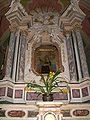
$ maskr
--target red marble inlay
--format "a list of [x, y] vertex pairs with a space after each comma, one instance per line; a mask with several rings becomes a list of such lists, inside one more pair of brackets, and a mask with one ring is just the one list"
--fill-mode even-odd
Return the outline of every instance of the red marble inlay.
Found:
[[88, 88], [86, 87], [84, 88], [82, 88], [82, 96], [84, 97], [88, 96]]
[[72, 92], [73, 98], [80, 98], [80, 89], [72, 89]]
[[83, 110], [77, 110], [73, 111], [73, 115], [78, 116], [87, 116], [89, 113], [89, 111], [85, 109]]
[[13, 98], [13, 89], [8, 87], [8, 91], [7, 96], [11, 98]]
[[0, 90], [0, 96], [5, 96], [6, 87], [5, 89], [5, 87], [1, 87]]
[[13, 117], [21, 117], [25, 116], [25, 112], [21, 111], [11, 110], [13, 111], [9, 111], [8, 114], [8, 116]]
[[23, 90], [15, 90], [15, 98], [22, 98], [23, 92]]
[[68, 94], [66, 93], [53, 93], [53, 99], [56, 100], [68, 100]]
[[31, 92], [27, 92], [26, 95], [26, 100], [42, 100], [42, 94], [38, 93]]
[[[42, 94], [38, 93], [31, 92], [27, 92], [26, 95], [26, 100], [29, 100], [27, 101], [32, 100], [42, 100]], [[56, 100], [68, 100], [68, 94], [66, 93], [53, 93], [53, 99]]]

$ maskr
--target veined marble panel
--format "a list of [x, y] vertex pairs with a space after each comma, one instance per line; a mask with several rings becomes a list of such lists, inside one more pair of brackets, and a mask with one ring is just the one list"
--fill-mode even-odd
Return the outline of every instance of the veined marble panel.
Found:
[[21, 44], [20, 54], [19, 67], [19, 75], [18, 73], [19, 77], [18, 79], [20, 80], [24, 80], [24, 73], [25, 69], [24, 71], [25, 67], [25, 60], [26, 46], [26, 40], [25, 36], [22, 35]]
[[75, 63], [74, 54], [71, 40], [71, 37], [69, 37], [66, 41], [67, 50], [68, 60], [69, 69], [70, 77], [71, 80], [77, 80], [76, 70]]

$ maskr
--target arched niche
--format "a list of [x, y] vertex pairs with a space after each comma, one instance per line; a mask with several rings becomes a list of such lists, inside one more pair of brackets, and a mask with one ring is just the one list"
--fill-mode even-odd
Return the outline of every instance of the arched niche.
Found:
[[35, 73], [44, 74], [46, 74], [50, 72], [50, 71], [55, 72], [58, 70], [62, 70], [63, 71], [62, 63], [61, 56], [60, 48], [57, 48], [55, 45], [51, 44], [52, 45], [48, 44], [50, 45], [41, 45], [37, 47], [37, 48], [33, 50], [32, 64], [32, 68]]

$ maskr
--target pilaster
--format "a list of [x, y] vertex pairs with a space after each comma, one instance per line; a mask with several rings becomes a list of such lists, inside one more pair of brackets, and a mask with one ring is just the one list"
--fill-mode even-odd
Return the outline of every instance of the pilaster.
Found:
[[[65, 33], [69, 31], [72, 31], [74, 30], [75, 32], [76, 33], [72, 32], [72, 36], [70, 37], [72, 37], [70, 41], [71, 43], [69, 44], [72, 44], [73, 41], [73, 49], [75, 61], [75, 66], [77, 63], [76, 70], [76, 74], [78, 79], [78, 76], [80, 81], [83, 77], [86, 78], [84, 77], [89, 77], [87, 64], [86, 61], [86, 57], [84, 51], [83, 42], [82, 44], [82, 39], [79, 29], [81, 28], [81, 24], [85, 17], [85, 15], [81, 9], [79, 7], [79, 0], [71, 0], [71, 4], [70, 5], [67, 9], [63, 14], [61, 17], [61, 21], [62, 21], [65, 27], [64, 28]], [[66, 49], [70, 49], [72, 48], [68, 48]], [[70, 71], [72, 71], [75, 69], [73, 68], [74, 69]], [[72, 69], [72, 64], [71, 67]], [[70, 65], [69, 68], [70, 70]], [[72, 60], [72, 57], [71, 58]], [[69, 59], [68, 60], [69, 62]]]
[[78, 72], [79, 77], [79, 81], [81, 81], [82, 77], [81, 70], [79, 57], [77, 45], [76, 38], [74, 31], [72, 31], [73, 40], [74, 44], [75, 52], [76, 59]]
[[10, 36], [9, 46], [8, 50], [7, 61], [6, 67], [5, 78], [9, 77], [7, 78], [10, 79], [12, 78], [12, 74], [13, 70], [12, 72], [13, 68], [13, 64], [14, 56], [15, 42], [16, 36], [15, 36], [17, 28], [17, 27], [14, 26], [16, 25], [11, 25], [10, 28], [11, 33]]
[[80, 29], [76, 29], [76, 34], [78, 46], [80, 58], [82, 70], [83, 74], [83, 78], [88, 77], [89, 77], [88, 69], [87, 65], [86, 58], [85, 54], [84, 49], [82, 38], [80, 31]]
[[72, 80], [72, 82], [76, 81], [77, 80], [76, 69], [75, 64], [74, 53], [72, 45], [72, 40], [70, 34], [66, 41], [67, 50], [68, 60], [69, 70], [70, 76], [70, 80]]
[[21, 43], [20, 52], [19, 65], [19, 69], [18, 73], [19, 71], [18, 75], [18, 79], [21, 81], [25, 80], [24, 79], [25, 63], [25, 56], [27, 45], [26, 38], [27, 34], [27, 30], [25, 29], [21, 29]]
[[18, 63], [17, 65], [18, 61], [19, 53], [20, 39], [20, 30], [18, 30], [16, 36], [17, 36], [16, 41], [15, 53], [14, 60], [13, 69], [13, 73], [12, 77], [13, 81], [16, 81], [17, 77], [17, 67]]
[[69, 82], [70, 82], [70, 77], [69, 68], [69, 64], [67, 63], [69, 63], [68, 59], [68, 55], [67, 44], [67, 40], [70, 39], [69, 38], [69, 34], [65, 35], [67, 36], [66, 39], [68, 39], [66, 40], [65, 41], [65, 49], [66, 59], [67, 69]]

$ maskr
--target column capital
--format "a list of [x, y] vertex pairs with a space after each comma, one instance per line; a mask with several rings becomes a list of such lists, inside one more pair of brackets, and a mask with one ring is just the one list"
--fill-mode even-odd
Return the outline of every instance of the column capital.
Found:
[[77, 5], [78, 4], [80, 0], [71, 0], [71, 4], [73, 5]]
[[21, 28], [20, 30], [22, 35], [25, 36], [29, 35], [28, 34], [28, 30], [25, 28]]
[[78, 24], [71, 26], [74, 28], [72, 30], [82, 29], [82, 26]]
[[67, 38], [71, 37], [70, 36], [71, 31], [69, 31], [65, 33], [66, 37]]
[[17, 30], [17, 25], [15, 24], [11, 24], [9, 27], [10, 31], [15, 33]]

